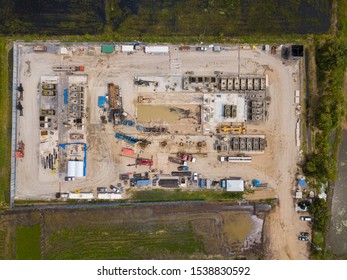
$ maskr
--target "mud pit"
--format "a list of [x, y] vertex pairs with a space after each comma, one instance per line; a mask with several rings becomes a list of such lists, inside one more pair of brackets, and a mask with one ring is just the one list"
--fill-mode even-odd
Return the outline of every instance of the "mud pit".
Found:
[[159, 106], [147, 105], [138, 105], [137, 110], [137, 121], [141, 123], [170, 124], [200, 124], [200, 106], [181, 106], [177, 107], [171, 106], [163, 106], [157, 105]]

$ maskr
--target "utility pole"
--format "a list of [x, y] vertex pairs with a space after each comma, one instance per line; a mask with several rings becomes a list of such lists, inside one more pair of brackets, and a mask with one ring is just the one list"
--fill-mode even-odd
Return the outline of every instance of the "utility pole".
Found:
[[308, 241], [314, 246], [317, 251], [321, 251], [323, 249], [313, 243], [311, 240]]

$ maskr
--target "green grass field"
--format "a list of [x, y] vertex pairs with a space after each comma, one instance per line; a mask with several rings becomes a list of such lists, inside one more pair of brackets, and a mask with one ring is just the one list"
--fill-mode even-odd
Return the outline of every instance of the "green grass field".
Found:
[[26, 227], [18, 226], [16, 229], [16, 260], [37, 260], [41, 259], [40, 235], [41, 227], [40, 225], [32, 225], [34, 226]]
[[193, 232], [191, 225], [187, 222], [177, 222], [173, 223], [151, 223], [119, 225], [91, 227], [85, 226], [64, 229], [50, 235], [48, 244], [46, 254], [46, 259], [136, 259], [179, 258], [184, 258], [196, 253], [204, 253], [204, 248], [202, 243]]
[[242, 198], [242, 193], [233, 193], [222, 191], [209, 190], [195, 191], [182, 191], [178, 189], [174, 191], [157, 189], [158, 190], [152, 190], [134, 191], [132, 199], [134, 201], [143, 201], [147, 202], [156, 201], [178, 201], [193, 200], [216, 201], [228, 201], [232, 202]]
[[8, 61], [7, 56], [6, 41], [0, 38], [0, 156], [0, 208], [3, 206], [8, 205], [9, 201], [10, 170], [10, 151], [11, 153], [10, 136], [11, 120], [10, 116], [11, 108], [11, 103], [10, 99], [8, 95]]

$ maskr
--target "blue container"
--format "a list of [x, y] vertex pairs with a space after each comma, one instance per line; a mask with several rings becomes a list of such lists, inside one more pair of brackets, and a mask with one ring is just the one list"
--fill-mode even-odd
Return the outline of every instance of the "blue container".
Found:
[[68, 104], [68, 89], [64, 89], [64, 104]]
[[146, 180], [137, 180], [137, 186], [145, 186], [153, 184], [152, 183], [152, 181], [148, 179]]
[[104, 96], [99, 96], [98, 99], [98, 107], [101, 108], [103, 107], [106, 101], [106, 97]]

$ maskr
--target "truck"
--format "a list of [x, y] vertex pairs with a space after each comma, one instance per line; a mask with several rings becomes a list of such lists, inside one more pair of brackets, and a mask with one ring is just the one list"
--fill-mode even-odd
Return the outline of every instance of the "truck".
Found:
[[240, 163], [242, 162], [247, 163], [248, 163], [252, 162], [252, 158], [248, 156], [220, 156], [219, 159], [222, 162]]

